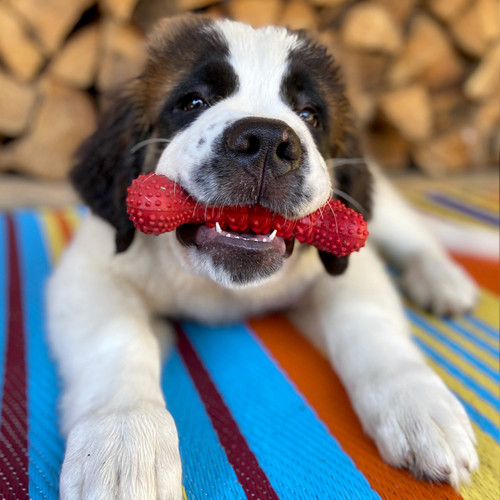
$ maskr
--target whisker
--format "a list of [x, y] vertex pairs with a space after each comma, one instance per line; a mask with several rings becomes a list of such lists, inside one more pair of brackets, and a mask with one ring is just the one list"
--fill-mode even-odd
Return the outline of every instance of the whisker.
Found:
[[355, 199], [348, 194], [341, 190], [334, 188], [332, 188], [332, 193], [336, 194], [342, 198], [348, 201], [359, 210], [362, 215], [366, 218], [366, 209]]
[[152, 138], [141, 141], [133, 146], [130, 150], [130, 154], [133, 154], [138, 150], [147, 145], [154, 143], [169, 143], [172, 141], [162, 138]]

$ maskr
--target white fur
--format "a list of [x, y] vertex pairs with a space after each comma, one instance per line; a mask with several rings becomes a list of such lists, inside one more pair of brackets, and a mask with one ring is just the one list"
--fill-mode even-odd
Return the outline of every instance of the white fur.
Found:
[[[171, 334], [155, 320], [156, 315], [187, 316], [206, 323], [232, 321], [286, 307], [297, 306], [294, 318], [307, 336], [325, 352], [342, 379], [366, 432], [374, 439], [383, 458], [396, 467], [409, 467], [416, 475], [446, 481], [458, 487], [478, 465], [473, 433], [462, 406], [426, 364], [409, 337], [408, 326], [397, 294], [371, 244], [352, 257], [346, 274], [336, 278], [325, 275], [314, 248], [294, 253], [274, 278], [258, 286], [239, 289], [226, 288], [207, 277], [202, 269], [193, 269], [178, 259], [179, 247], [173, 233], [156, 237], [137, 234], [131, 248], [123, 254], [114, 254], [114, 229], [100, 218], [87, 216], [48, 285], [49, 338], [63, 378], [62, 427], [67, 438], [67, 448], [61, 476], [62, 499], [181, 499], [181, 467], [175, 424], [166, 409], [160, 385], [160, 369], [163, 350], [171, 344]], [[283, 119], [301, 133], [312, 155], [312, 140], [299, 119], [278, 99], [276, 84], [286, 50], [267, 45], [267, 41], [284, 42], [288, 48], [297, 41], [286, 36], [283, 30], [254, 31], [231, 23], [222, 23], [222, 29], [230, 43], [233, 65], [244, 78], [241, 94], [206, 111], [197, 122], [173, 139], [160, 160], [158, 171], [180, 180], [189, 187], [191, 167], [207, 150], [194, 151], [187, 145], [204, 136], [209, 143], [225, 121], [253, 112]], [[469, 278], [452, 263], [408, 207], [376, 172], [375, 217], [371, 225], [371, 239], [402, 270], [407, 291], [421, 302], [440, 311], [459, 312], [472, 305], [476, 292]], [[263, 57], [250, 72], [245, 57], [253, 57], [249, 36], [258, 45], [263, 43], [272, 65], [268, 66]], [[311, 184], [323, 178], [324, 163], [317, 152], [311, 168]], [[314, 201], [319, 206], [326, 195], [318, 191]], [[209, 131], [210, 123], [216, 123], [216, 130]], [[257, 69], [264, 71], [262, 80]]]

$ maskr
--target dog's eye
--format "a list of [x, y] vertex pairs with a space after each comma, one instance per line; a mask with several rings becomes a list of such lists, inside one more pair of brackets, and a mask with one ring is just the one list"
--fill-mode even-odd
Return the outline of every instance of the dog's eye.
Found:
[[298, 114], [300, 118], [312, 127], [314, 128], [318, 128], [320, 123], [318, 114], [314, 109], [310, 107], [305, 107], [307, 108], [302, 109]]
[[198, 94], [192, 93], [185, 96], [180, 100], [179, 104], [179, 108], [185, 111], [191, 111], [201, 109], [208, 107], [208, 103]]

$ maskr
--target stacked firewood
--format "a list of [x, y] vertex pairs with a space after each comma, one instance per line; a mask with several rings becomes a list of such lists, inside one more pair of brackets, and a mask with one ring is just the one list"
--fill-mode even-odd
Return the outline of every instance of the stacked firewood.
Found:
[[330, 47], [343, 67], [349, 95], [367, 150], [387, 169], [417, 168], [432, 174], [487, 168], [498, 165], [499, 122], [500, 26], [498, 0], [73, 0], [0, 0], [0, 171], [13, 171], [46, 178], [63, 178], [71, 166], [72, 156], [78, 144], [94, 129], [102, 95], [140, 72], [144, 59], [144, 35], [156, 19], [190, 10], [218, 17], [226, 16], [258, 26], [276, 24], [315, 32], [322, 43]]

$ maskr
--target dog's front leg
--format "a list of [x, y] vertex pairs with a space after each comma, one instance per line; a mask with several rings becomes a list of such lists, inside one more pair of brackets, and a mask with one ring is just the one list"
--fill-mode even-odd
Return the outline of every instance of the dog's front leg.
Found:
[[416, 477], [448, 482], [456, 487], [468, 479], [470, 472], [477, 467], [478, 461], [474, 447], [475, 438], [467, 416], [461, 405], [440, 379], [426, 364], [422, 356], [411, 341], [409, 330], [398, 296], [375, 253], [368, 247], [351, 257], [351, 263], [345, 275], [334, 278], [326, 275], [320, 278], [306, 301], [291, 318], [328, 357], [342, 380], [365, 431], [376, 443], [383, 458], [391, 465], [410, 469]]
[[160, 385], [161, 343], [148, 311], [134, 287], [101, 268], [89, 269], [88, 265], [73, 256], [61, 265], [49, 286], [49, 325], [51, 346], [58, 362], [64, 385], [62, 404], [62, 429], [67, 438], [66, 452], [60, 480], [61, 499], [134, 499], [182, 499], [181, 468], [176, 427], [166, 408]]

